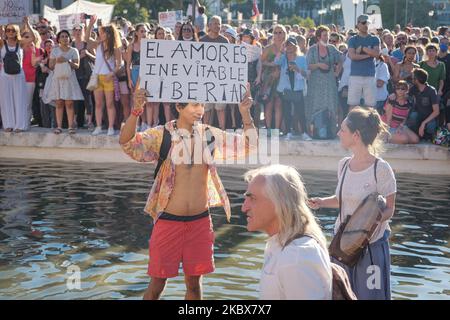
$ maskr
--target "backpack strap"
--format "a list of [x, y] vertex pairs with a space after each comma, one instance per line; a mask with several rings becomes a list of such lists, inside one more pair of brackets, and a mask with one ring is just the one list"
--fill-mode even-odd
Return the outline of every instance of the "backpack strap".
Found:
[[339, 215], [340, 223], [342, 223], [342, 194], [343, 184], [346, 174], [351, 158], [350, 158], [346, 160], [342, 169], [341, 170], [341, 174], [343, 169], [343, 174], [342, 174], [340, 186], [339, 191]]
[[156, 168], [154, 172], [154, 179], [156, 179], [156, 177], [159, 171], [162, 164], [167, 158], [171, 145], [171, 135], [169, 131], [164, 127], [162, 143], [161, 144], [159, 152], [159, 157], [158, 162]]
[[377, 167], [379, 159], [380, 158], [376, 158], [375, 160], [374, 167], [374, 176], [376, 184], [378, 183], [377, 180]]

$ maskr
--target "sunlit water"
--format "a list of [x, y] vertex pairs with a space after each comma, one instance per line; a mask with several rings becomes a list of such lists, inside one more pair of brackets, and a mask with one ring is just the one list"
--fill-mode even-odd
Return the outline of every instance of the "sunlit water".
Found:
[[[142, 212], [151, 183], [153, 167], [139, 164], [97, 164], [12, 160], [0, 159], [0, 299], [141, 299], [149, 281], [147, 274], [148, 252], [148, 241], [151, 231], [151, 219]], [[398, 188], [397, 209], [391, 225], [392, 287], [393, 299], [450, 299], [450, 262], [449, 235], [450, 177], [397, 174]], [[209, 299], [253, 299], [258, 297], [258, 284], [266, 236], [259, 233], [248, 233], [245, 227], [246, 221], [240, 210], [246, 185], [242, 180], [242, 169], [220, 169], [220, 173], [233, 206], [233, 216], [230, 224], [226, 224], [223, 209], [213, 209], [212, 214], [216, 232], [215, 254], [216, 272], [204, 277], [204, 298]], [[303, 176], [310, 195], [324, 195], [332, 193], [336, 184], [336, 175], [332, 172], [316, 172], [304, 171]], [[184, 282], [181, 272], [179, 277], [170, 280], [164, 294], [164, 299], [180, 299], [184, 297]], [[333, 210], [321, 210], [318, 215], [329, 238], [337, 212]], [[68, 271], [75, 266], [81, 269], [81, 291], [67, 287]]]

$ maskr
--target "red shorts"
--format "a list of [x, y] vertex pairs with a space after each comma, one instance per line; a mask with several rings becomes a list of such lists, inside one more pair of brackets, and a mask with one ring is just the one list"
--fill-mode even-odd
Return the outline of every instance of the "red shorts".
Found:
[[182, 263], [184, 274], [188, 276], [198, 276], [209, 273], [214, 272], [214, 259], [213, 255], [214, 237], [214, 233], [210, 216], [208, 211], [198, 215], [189, 217], [182, 217], [164, 213], [160, 216], [153, 228], [149, 244], [149, 256], [148, 275], [152, 277], [163, 278], [170, 278], [178, 276], [180, 263]]

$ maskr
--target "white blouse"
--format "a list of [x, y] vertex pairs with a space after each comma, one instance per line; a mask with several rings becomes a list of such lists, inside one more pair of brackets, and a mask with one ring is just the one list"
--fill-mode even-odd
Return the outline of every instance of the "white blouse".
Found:
[[302, 237], [294, 240], [283, 249], [279, 243], [277, 235], [273, 235], [267, 242], [264, 255], [264, 263], [260, 283], [260, 299], [267, 300], [330, 300], [332, 297], [332, 273], [329, 255], [327, 251], [320, 246], [317, 241], [309, 237]]
[[[397, 192], [396, 187], [396, 180], [392, 169], [388, 163], [382, 159], [379, 159], [377, 166], [377, 184], [374, 175], [374, 164], [362, 171], [354, 172], [348, 167], [343, 184], [342, 199], [342, 220], [343, 222], [348, 215], [352, 215], [361, 202], [370, 194], [374, 192], [377, 192], [383, 196], [386, 197]], [[376, 230], [370, 242], [373, 243], [383, 237], [385, 230], [390, 230], [389, 221], [384, 221]], [[336, 196], [339, 201], [339, 188], [341, 183], [341, 179], [344, 171], [344, 165], [346, 161], [351, 159], [349, 156], [340, 160], [338, 168], [338, 183], [336, 189]], [[334, 231], [335, 235], [338, 230], [341, 222], [339, 215], [336, 220]]]

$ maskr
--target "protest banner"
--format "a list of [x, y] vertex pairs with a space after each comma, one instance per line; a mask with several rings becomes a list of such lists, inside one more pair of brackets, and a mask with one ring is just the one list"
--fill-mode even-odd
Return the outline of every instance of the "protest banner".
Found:
[[163, 27], [170, 27], [173, 31], [177, 22], [183, 22], [183, 14], [182, 10], [176, 10], [178, 11], [173, 11], [159, 12], [158, 16], [159, 20], [159, 25]]
[[147, 40], [141, 42], [140, 69], [140, 86], [149, 92], [148, 101], [155, 102], [181, 102], [218, 103], [236, 104], [241, 101], [246, 91], [248, 63], [247, 50], [245, 46], [231, 44], [199, 42], [164, 40]]
[[74, 14], [70, 14], [60, 15], [58, 17], [59, 26], [60, 30], [72, 30], [74, 25], [82, 23], [82, 18], [84, 18], [84, 13], [78, 13]]
[[16, 24], [20, 24], [23, 22], [23, 18], [30, 14], [30, 2], [27, 0], [0, 0], [0, 24], [4, 25], [10, 23]]

